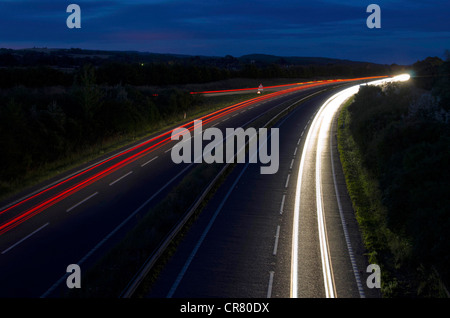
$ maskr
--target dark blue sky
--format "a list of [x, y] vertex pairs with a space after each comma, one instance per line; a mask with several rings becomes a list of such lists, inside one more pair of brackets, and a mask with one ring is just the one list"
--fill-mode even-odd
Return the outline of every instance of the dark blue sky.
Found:
[[[260, 53], [287, 56], [318, 56], [384, 63], [408, 64], [430, 56], [443, 57], [445, 49], [450, 49], [450, 1], [382, 0], [360, 1], [338, 0], [304, 1], [300, 0], [260, 0], [256, 1], [238, 0], [75, 0], [68, 1], [53, 0], [0, 0], [0, 47], [17, 48], [39, 47], [100, 49], [109, 50], [133, 50], [146, 52], [225, 56], [229, 54], [235, 56], [254, 53]], [[381, 29], [369, 29], [366, 25], [366, 8], [371, 2], [381, 6]], [[81, 7], [81, 29], [68, 29], [66, 25], [66, 7], [74, 2]]]

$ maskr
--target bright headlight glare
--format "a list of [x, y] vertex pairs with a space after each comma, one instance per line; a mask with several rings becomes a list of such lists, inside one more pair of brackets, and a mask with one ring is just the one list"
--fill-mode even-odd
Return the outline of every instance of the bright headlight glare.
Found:
[[400, 74], [402, 75], [395, 76], [393, 79], [393, 81], [408, 81], [410, 79], [410, 75], [408, 74]]

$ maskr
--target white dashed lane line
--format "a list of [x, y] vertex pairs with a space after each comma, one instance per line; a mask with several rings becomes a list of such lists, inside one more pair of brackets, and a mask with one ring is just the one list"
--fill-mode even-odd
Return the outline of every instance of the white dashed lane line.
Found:
[[292, 159], [290, 165], [289, 169], [292, 169], [294, 161], [294, 159]]
[[269, 280], [267, 294], [267, 298], [271, 298], [272, 288], [273, 283], [274, 271], [270, 271], [269, 274]]
[[94, 193], [86, 198], [79, 202], [73, 206], [66, 210], [66, 212], [70, 212], [71, 211], [80, 205], [87, 201], [99, 193], [97, 192]]
[[290, 175], [291, 174], [288, 174], [285, 185], [285, 188], [287, 188], [289, 183]]
[[143, 167], [153, 161], [159, 157], [157, 156], [155, 157], [141, 165], [141, 167]]
[[283, 213], [285, 200], [286, 195], [283, 195], [281, 204], [280, 209], [280, 214], [281, 214]]
[[109, 184], [111, 186], [118, 182], [129, 175], [133, 173], [133, 171], [131, 171], [126, 174], [117, 179]]
[[276, 255], [277, 253], [278, 244], [280, 231], [280, 225], [278, 225], [277, 228], [276, 234], [275, 236], [275, 240], [273, 252], [273, 255]]

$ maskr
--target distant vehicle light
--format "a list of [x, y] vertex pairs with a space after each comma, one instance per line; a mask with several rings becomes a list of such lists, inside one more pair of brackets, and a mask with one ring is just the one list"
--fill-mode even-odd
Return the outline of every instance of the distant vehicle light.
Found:
[[408, 74], [403, 74], [396, 76], [392, 79], [395, 81], [408, 81], [410, 79], [410, 75]]

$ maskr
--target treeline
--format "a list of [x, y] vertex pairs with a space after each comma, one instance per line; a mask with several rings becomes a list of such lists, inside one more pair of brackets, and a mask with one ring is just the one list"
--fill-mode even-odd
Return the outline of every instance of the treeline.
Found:
[[0, 88], [11, 88], [19, 86], [22, 86], [30, 88], [39, 88], [53, 86], [59, 86], [68, 87], [72, 85], [76, 75], [74, 74], [46, 66], [32, 66], [34, 67], [20, 68], [14, 67], [4, 68], [0, 68]]
[[147, 85], [166, 85], [200, 83], [204, 83], [235, 78], [267, 79], [268, 78], [309, 78], [332, 77], [350, 77], [383, 75], [392, 73], [390, 67], [370, 67], [359, 65], [325, 65], [285, 66], [276, 64], [272, 64], [265, 66], [259, 66], [252, 64], [244, 64], [241, 69], [230, 69], [211, 66], [205, 66], [177, 64], [131, 64], [109, 63], [98, 67], [99, 83], [105, 83], [111, 85], [121, 83], [140, 86]]
[[183, 118], [184, 111], [193, 110], [202, 105], [202, 97], [179, 90], [165, 90], [156, 95], [151, 91], [126, 85], [102, 86], [96, 84], [96, 70], [92, 67], [86, 66], [76, 73], [73, 84], [68, 88], [57, 87], [33, 89], [20, 86], [0, 91], [0, 147], [2, 154], [0, 158], [0, 194], [8, 191], [11, 184], [44, 165], [72, 156], [89, 148], [121, 136], [129, 136], [157, 128], [174, 119]]
[[63, 50], [16, 50], [0, 49], [0, 88], [10, 88], [20, 85], [32, 88], [55, 86], [70, 87], [74, 81], [79, 70], [86, 64], [93, 65], [96, 70], [96, 85], [106, 85], [161, 86], [205, 83], [236, 78], [264, 79], [277, 78], [301, 78], [308, 79], [331, 78], [345, 78], [394, 74], [405, 68], [397, 65], [387, 65], [318, 58], [296, 58], [289, 59], [259, 55], [237, 58], [228, 55], [224, 57], [211, 57], [185, 56], [129, 52], [118, 52], [86, 51], [77, 49]]
[[[96, 85], [109, 85], [160, 86], [205, 83], [236, 78], [264, 79], [273, 78], [326, 78], [341, 77], [345, 78], [354, 77], [371, 76], [391, 74], [391, 67], [373, 67], [337, 65], [283, 66], [275, 64], [261, 67], [250, 64], [244, 65], [240, 70], [233, 70], [211, 66], [203, 66], [184, 64], [154, 63], [150, 64], [110, 62], [96, 67]], [[35, 88], [54, 86], [70, 87], [77, 76], [77, 72], [59, 69], [47, 66], [37, 66], [24, 68], [12, 67], [0, 68], [0, 88], [10, 88], [21, 85], [26, 87]]]
[[[352, 103], [348, 108], [351, 120], [350, 130], [363, 158], [364, 165], [379, 184], [383, 204], [387, 210], [385, 218], [387, 227], [400, 241], [396, 242], [379, 240], [372, 244], [378, 259], [383, 261], [394, 276], [399, 285], [397, 292], [403, 289], [404, 295], [412, 296], [432, 294], [426, 283], [427, 277], [431, 277], [437, 272], [450, 287], [450, 199], [449, 195], [450, 183], [450, 133], [449, 74], [450, 60], [442, 63], [432, 79], [433, 85], [425, 93], [412, 84], [392, 84], [386, 87], [362, 87]], [[381, 231], [382, 226], [378, 224], [375, 231]], [[411, 277], [415, 284], [409, 285]]]

